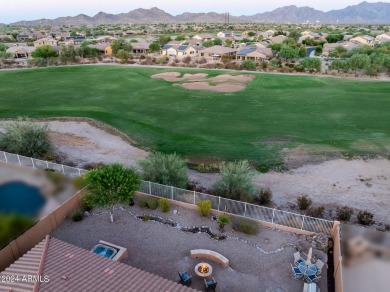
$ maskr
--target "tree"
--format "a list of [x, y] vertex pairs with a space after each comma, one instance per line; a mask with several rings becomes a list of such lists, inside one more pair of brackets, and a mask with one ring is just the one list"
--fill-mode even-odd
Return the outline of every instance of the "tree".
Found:
[[118, 51], [123, 50], [126, 52], [130, 52], [132, 50], [132, 46], [131, 44], [127, 44], [121, 39], [117, 39], [119, 40], [114, 40], [111, 44], [112, 51], [114, 55], [117, 55]]
[[169, 36], [160, 36], [158, 40], [158, 41], [161, 45], [165, 45], [167, 43], [171, 41], [171, 37]]
[[116, 54], [117, 57], [122, 60], [125, 61], [127, 60], [129, 55], [128, 55], [127, 51], [126, 53], [123, 49], [120, 49]]
[[127, 204], [130, 200], [134, 198], [134, 194], [140, 184], [140, 180], [138, 175], [134, 169], [126, 168], [119, 164], [114, 164], [105, 166], [88, 171], [85, 175], [85, 179], [87, 184], [88, 199], [91, 204], [100, 207], [105, 207], [109, 209], [110, 215], [110, 221], [114, 222], [114, 207], [118, 204]]
[[60, 53], [60, 58], [63, 63], [66, 63], [75, 61], [76, 55], [77, 57], [77, 53], [74, 47], [72, 46], [65, 47], [67, 46], [62, 46]]
[[40, 125], [32, 122], [28, 119], [19, 118], [17, 122], [14, 122], [5, 126], [4, 132], [0, 134], [0, 147], [2, 150], [30, 157], [39, 158], [53, 149], [52, 144], [48, 136], [48, 124]]
[[232, 45], [232, 41], [230, 39], [226, 39], [225, 44], [226, 47], [231, 47]]
[[269, 48], [273, 51], [278, 52], [281, 50], [282, 45], [280, 44], [274, 43], [276, 44], [271, 44], [267, 47]]
[[216, 46], [222, 46], [222, 40], [218, 38], [216, 38], [215, 40], [214, 38], [213, 45]]
[[299, 48], [299, 57], [303, 58], [306, 57], [307, 53], [306, 51], [306, 47], [303, 45], [302, 44]]
[[356, 74], [357, 70], [367, 69], [370, 64], [370, 58], [368, 55], [362, 54], [358, 54], [354, 55], [350, 58], [348, 60], [349, 65], [352, 70], [356, 70], [355, 71]]
[[339, 41], [343, 40], [344, 36], [341, 34], [329, 34], [326, 38], [327, 42], [330, 43], [337, 43]]
[[348, 53], [348, 50], [344, 47], [340, 45], [341, 46], [337, 46], [334, 50], [329, 53], [329, 57], [332, 57], [343, 58], [347, 57]]
[[297, 42], [299, 39], [301, 35], [298, 31], [294, 30], [293, 30], [289, 33], [288, 37], [293, 39]]
[[5, 52], [8, 48], [8, 46], [4, 44], [0, 43], [0, 52]]
[[321, 66], [322, 64], [320, 59], [318, 58], [304, 58], [300, 63], [300, 64], [305, 70], [310, 71], [314, 71], [318, 72], [321, 71]]
[[322, 54], [323, 48], [320, 46], [316, 46], [315, 51], [315, 55], [318, 56]]
[[294, 48], [287, 45], [282, 45], [282, 46], [278, 54], [278, 57], [285, 60], [290, 60], [297, 59], [299, 55], [299, 50], [298, 48]]
[[187, 167], [186, 162], [182, 160], [178, 155], [174, 154], [164, 154], [160, 152], [153, 152], [144, 160], [140, 161], [140, 165], [142, 169], [144, 179], [161, 184], [168, 185], [180, 188], [186, 188], [188, 182]]
[[340, 71], [345, 71], [343, 72], [349, 71], [349, 63], [343, 60], [336, 59], [330, 64], [329, 69], [332, 70], [337, 70], [339, 74]]
[[292, 38], [287, 38], [285, 39], [284, 39], [282, 44], [287, 45], [291, 47], [296, 47], [297, 45], [296, 41]]
[[185, 37], [183, 35], [179, 35], [174, 39], [177, 41], [181, 41], [185, 40]]
[[212, 47], [214, 44], [215, 43], [211, 40], [207, 40], [203, 42], [202, 45], [204, 47], [209, 48], [207, 47]]
[[255, 32], [251, 31], [249, 32], [248, 33], [249, 38], [250, 37], [253, 37], [257, 34]]
[[160, 48], [161, 48], [159, 43], [155, 42], [153, 42], [153, 43], [149, 45], [149, 50], [152, 52], [156, 52], [160, 50]]
[[220, 169], [220, 179], [214, 184], [213, 188], [214, 192], [231, 199], [240, 200], [244, 199], [248, 195], [253, 195], [255, 190], [252, 180], [255, 174], [250, 168], [249, 163], [245, 160], [241, 161], [226, 163], [222, 163]]
[[246, 70], [254, 70], [256, 69], [256, 65], [255, 62], [254, 62], [251, 60], [246, 60], [242, 62], [242, 68]]
[[57, 57], [57, 52], [50, 46], [48, 46], [44, 45], [46, 46], [41, 46], [37, 48], [33, 53], [32, 51], [32, 57], [37, 58], [42, 58], [44, 59], [52, 57]]

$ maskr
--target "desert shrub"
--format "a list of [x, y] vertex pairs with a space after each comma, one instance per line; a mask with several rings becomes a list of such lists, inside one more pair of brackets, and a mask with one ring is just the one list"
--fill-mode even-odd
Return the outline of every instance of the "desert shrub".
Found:
[[272, 198], [272, 191], [268, 188], [262, 188], [259, 190], [259, 194], [257, 199], [259, 203], [259, 204], [263, 205], [267, 205], [271, 202]]
[[233, 219], [233, 229], [247, 234], [257, 234], [259, 230], [259, 226], [257, 222], [253, 220], [246, 218], [238, 217]]
[[183, 58], [182, 62], [185, 64], [189, 64], [191, 61], [192, 60], [190, 56], [185, 56], [187, 57]]
[[144, 208], [148, 206], [147, 202], [147, 198], [143, 197], [141, 197], [138, 202], [139, 207]]
[[72, 221], [77, 222], [82, 221], [84, 219], [84, 215], [82, 211], [81, 210], [77, 210], [73, 212], [71, 216], [72, 220]]
[[207, 59], [204, 57], [203, 57], [195, 62], [199, 63], [197, 64], [206, 64], [207, 63]]
[[141, 216], [141, 219], [144, 221], [150, 221], [151, 220], [151, 216], [147, 214], [145, 214]]
[[160, 207], [162, 212], [167, 213], [165, 212], [169, 212], [170, 208], [170, 204], [169, 200], [165, 199], [166, 198], [162, 198], [158, 200], [158, 203]]
[[0, 214], [0, 248], [6, 245], [12, 240], [28, 229], [33, 225], [35, 221], [31, 218], [15, 214], [10, 215]]
[[28, 119], [19, 118], [17, 122], [10, 123], [4, 127], [4, 132], [0, 134], [0, 148], [5, 151], [22, 155], [30, 157], [39, 158], [53, 149], [52, 143], [49, 139], [48, 134], [48, 124], [40, 125], [32, 122]]
[[220, 179], [214, 184], [213, 189], [214, 192], [227, 197], [231, 199], [239, 200], [245, 197], [245, 196], [254, 194], [255, 189], [252, 183], [252, 179], [255, 174], [250, 168], [249, 164], [245, 159], [244, 161], [240, 161], [228, 163], [222, 163], [220, 166]]
[[251, 60], [246, 60], [242, 62], [242, 68], [246, 70], [255, 70], [256, 68], [256, 63]]
[[223, 228], [230, 223], [230, 218], [226, 215], [220, 215], [220, 217], [219, 215], [217, 219], [219, 226], [219, 227], [221, 231], [225, 229]]
[[204, 173], [215, 172], [219, 171], [219, 164], [214, 163], [210, 164], [206, 164], [202, 163], [202, 164], [197, 165], [195, 169], [199, 172]]
[[87, 196], [84, 196], [81, 200], [81, 206], [84, 211], [88, 211], [89, 212], [93, 209], [93, 205], [89, 196], [85, 195]]
[[337, 207], [337, 211], [336, 209], [338, 219], [344, 221], [349, 221], [351, 217], [354, 212], [355, 211], [351, 208], [346, 206], [341, 206], [343, 207]]
[[153, 198], [148, 198], [147, 201], [147, 207], [152, 210], [154, 210], [158, 207], [158, 203], [157, 199]]
[[373, 217], [375, 216], [371, 213], [365, 210], [366, 211], [360, 211], [357, 215], [358, 222], [363, 225], [370, 225], [374, 223]]
[[78, 176], [72, 179], [72, 184], [75, 188], [79, 190], [84, 188], [86, 185], [86, 181], [85, 183], [84, 176], [82, 175], [80, 176]]
[[312, 204], [312, 200], [306, 195], [302, 195], [297, 198], [297, 204], [300, 210], [307, 210], [310, 205]]
[[45, 173], [50, 182], [53, 184], [55, 189], [53, 190], [56, 192], [60, 192], [64, 190], [66, 185], [67, 179], [63, 174], [56, 171], [46, 171]]
[[324, 207], [320, 206], [318, 207], [312, 207], [308, 208], [307, 213], [308, 216], [319, 218], [323, 218], [324, 214]]
[[181, 188], [185, 188], [188, 182], [187, 167], [186, 162], [180, 159], [179, 155], [173, 154], [164, 154], [159, 152], [155, 152], [150, 154], [147, 158], [139, 163], [142, 169], [143, 175], [143, 179], [162, 184], [176, 187]]
[[202, 200], [204, 201], [199, 201], [197, 204], [198, 209], [199, 213], [203, 216], [208, 216], [211, 212], [211, 201], [209, 200]]
[[266, 165], [260, 165], [256, 167], [256, 170], [261, 173], [265, 173], [269, 172], [270, 168]]

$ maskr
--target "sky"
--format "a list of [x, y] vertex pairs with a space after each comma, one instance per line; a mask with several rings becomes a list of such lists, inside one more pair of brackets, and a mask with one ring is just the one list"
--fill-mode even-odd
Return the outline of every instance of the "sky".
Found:
[[[50, 19], [62, 16], [74, 16], [82, 13], [91, 16], [96, 14], [101, 11], [114, 14], [128, 12], [132, 9], [157, 7], [173, 15], [175, 15], [185, 12], [209, 12], [211, 11], [220, 13], [227, 12], [234, 16], [245, 15], [251, 15], [272, 10], [286, 5], [307, 6], [320, 10], [325, 11], [344, 8], [349, 5], [356, 5], [364, 0], [336, 0], [320, 1], [298, 0], [275, 0], [271, 1], [251, 0], [218, 0], [214, 1], [206, 0], [187, 1], [171, 0], [143, 0], [141, 1], [117, 0], [104, 1], [100, 0], [72, 0], [60, 1], [38, 0], [18, 0], [16, 6], [14, 1], [5, 1], [1, 4], [0, 15], [0, 23], [10, 23], [21, 20], [33, 20], [43, 18], [48, 18]], [[379, 1], [366, 1], [369, 2], [380, 2]]]

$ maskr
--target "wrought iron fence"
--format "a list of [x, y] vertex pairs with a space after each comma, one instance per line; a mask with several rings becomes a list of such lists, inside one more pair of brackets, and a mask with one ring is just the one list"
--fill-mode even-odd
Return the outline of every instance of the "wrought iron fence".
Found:
[[[159, 184], [147, 181], [141, 181], [139, 192], [150, 195], [195, 205], [201, 200], [211, 200], [212, 209], [252, 219], [281, 225], [311, 232], [320, 233], [331, 235], [334, 222], [327, 220], [303, 215], [266, 207], [207, 194]], [[72, 177], [78, 176], [85, 173], [87, 170], [71, 167], [65, 165], [9, 153], [0, 150], [0, 161], [12, 164], [39, 169], [53, 169], [67, 176]]]

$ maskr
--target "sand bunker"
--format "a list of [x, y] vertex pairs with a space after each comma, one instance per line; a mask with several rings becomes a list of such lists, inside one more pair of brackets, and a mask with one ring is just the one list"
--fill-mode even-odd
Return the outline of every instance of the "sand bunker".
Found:
[[207, 82], [191, 82], [187, 83], [183, 83], [181, 86], [187, 89], [192, 90], [209, 90], [219, 92], [235, 92], [240, 91], [244, 89], [246, 85], [242, 83], [238, 83], [232, 84], [223, 83], [215, 85], [211, 85]]
[[172, 82], [179, 81], [201, 80], [204, 80], [205, 77], [207, 77], [207, 74], [202, 73], [194, 74], [184, 74], [183, 77], [179, 78], [180, 75], [182, 75], [178, 72], [164, 72], [166, 73], [162, 73], [156, 74], [151, 76], [151, 78], [156, 78], [163, 79], [166, 81]]
[[207, 78], [208, 74], [201, 73], [195, 74], [185, 74], [179, 79], [180, 73], [178, 72], [166, 72], [157, 74], [151, 76], [151, 78], [158, 78], [163, 79], [170, 82], [176, 82], [185, 81], [185, 83], [180, 84], [178, 83], [174, 84], [190, 90], [207, 90], [219, 92], [235, 92], [243, 90], [246, 86], [254, 77], [253, 75], [235, 75], [225, 74], [219, 75], [215, 77]]

